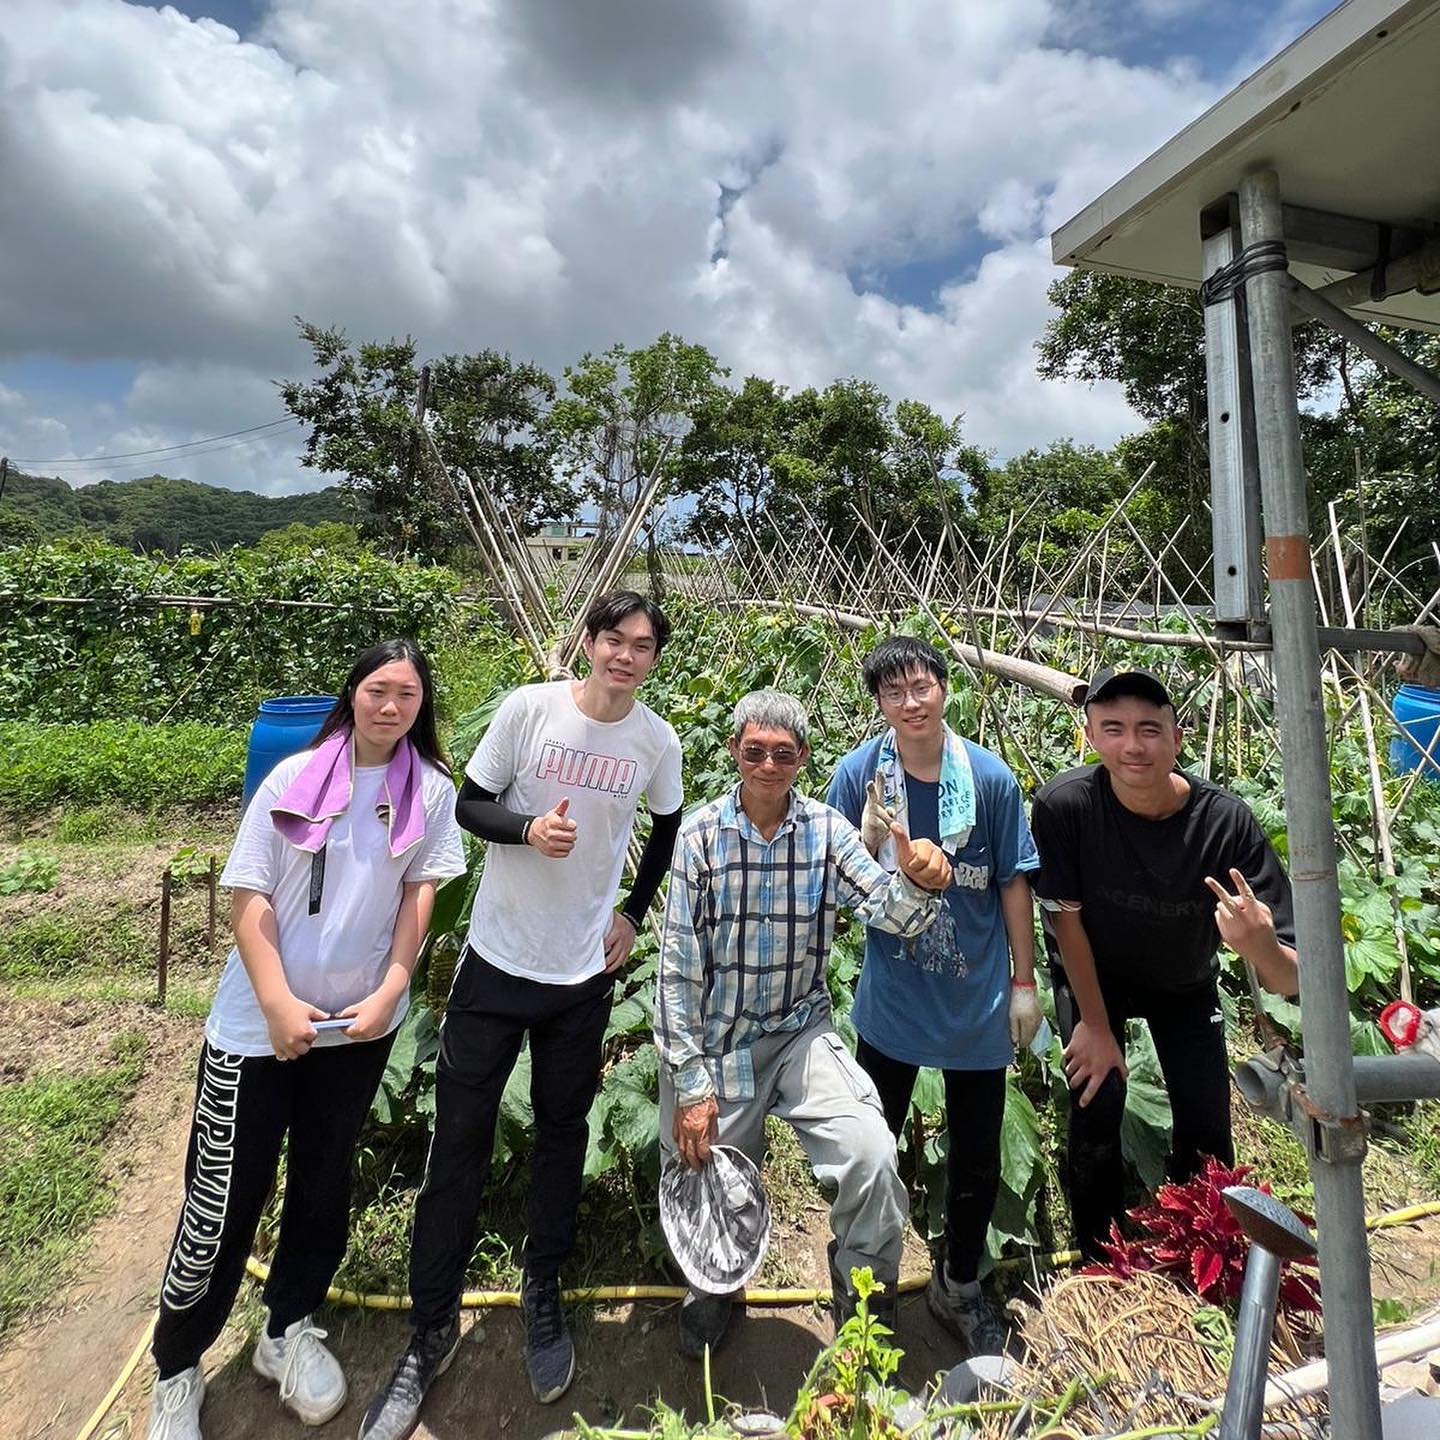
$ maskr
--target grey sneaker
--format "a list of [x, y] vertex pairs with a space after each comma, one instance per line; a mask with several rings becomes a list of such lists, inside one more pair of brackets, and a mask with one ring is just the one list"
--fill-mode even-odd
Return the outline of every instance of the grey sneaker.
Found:
[[203, 1440], [199, 1419], [205, 1388], [203, 1376], [197, 1365], [166, 1379], [156, 1381], [153, 1391], [147, 1440]]
[[415, 1330], [390, 1379], [372, 1401], [359, 1429], [359, 1440], [403, 1440], [412, 1433], [418, 1421], [420, 1409], [428, 1389], [449, 1367], [459, 1347], [461, 1336], [457, 1317], [446, 1327]]
[[343, 1371], [333, 1354], [321, 1343], [328, 1333], [312, 1323], [308, 1316], [287, 1327], [282, 1337], [273, 1338], [263, 1331], [253, 1354], [253, 1367], [262, 1376], [278, 1383], [281, 1402], [305, 1424], [313, 1426], [323, 1424], [339, 1412], [347, 1397], [347, 1387]]
[[532, 1392], [540, 1403], [550, 1403], [561, 1397], [572, 1383], [575, 1371], [575, 1352], [563, 1313], [558, 1277], [539, 1279], [526, 1275], [522, 1285], [522, 1314], [525, 1325], [525, 1359]]
[[690, 1289], [686, 1294], [679, 1313], [679, 1327], [678, 1347], [682, 1355], [692, 1360], [702, 1360], [707, 1345], [713, 1355], [717, 1351], [727, 1332], [733, 1313], [733, 1298], [729, 1295], [714, 1295]]
[[935, 1267], [926, 1290], [927, 1305], [935, 1319], [953, 1336], [965, 1345], [969, 1355], [1003, 1355], [1006, 1349], [1007, 1331], [982, 1293], [962, 1294], [957, 1283], [950, 1280], [943, 1261]]

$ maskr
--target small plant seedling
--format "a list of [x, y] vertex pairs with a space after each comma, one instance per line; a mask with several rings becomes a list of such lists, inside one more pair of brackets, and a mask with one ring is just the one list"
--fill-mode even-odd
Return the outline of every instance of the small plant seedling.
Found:
[[52, 855], [22, 850], [10, 864], [0, 869], [0, 896], [27, 892], [44, 893], [53, 889], [58, 873], [58, 860]]
[[213, 858], [209, 853], [202, 853], [193, 846], [184, 846], [171, 857], [166, 866], [173, 881], [182, 883], [204, 879], [208, 874]]

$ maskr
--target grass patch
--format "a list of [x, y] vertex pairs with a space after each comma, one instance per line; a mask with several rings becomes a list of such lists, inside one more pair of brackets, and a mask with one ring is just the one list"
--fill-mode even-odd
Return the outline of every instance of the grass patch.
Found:
[[0, 1086], [0, 1332], [51, 1294], [84, 1245], [89, 1228], [110, 1204], [112, 1189], [103, 1178], [103, 1142], [119, 1118], [142, 1073], [147, 1042], [143, 1035], [135, 1031], [116, 1038], [108, 1064], [76, 1076], [42, 1071], [20, 1082]]
[[141, 813], [127, 810], [117, 803], [105, 803], [76, 809], [67, 809], [57, 817], [53, 832], [54, 839], [59, 843], [93, 846], [138, 841], [152, 841], [160, 837], [161, 827], [154, 813]]
[[[248, 733], [243, 729], [194, 723], [148, 724], [135, 721], [98, 721], [71, 725], [0, 722], [0, 803], [11, 817], [33, 815], [65, 801], [83, 801], [88, 811], [109, 803], [134, 809], [207, 804], [238, 797], [242, 787]], [[84, 841], [84, 827], [74, 838]]]
[[514, 660], [509, 643], [499, 638], [493, 625], [482, 621], [471, 626], [434, 649], [430, 654], [435, 687], [437, 718], [442, 737], [447, 737], [456, 720], [489, 699], [499, 686], [515, 682]]
[[72, 979], [89, 971], [132, 968], [153, 963], [154, 940], [133, 912], [113, 909], [92, 901], [76, 899], [60, 910], [51, 909], [23, 914], [0, 930], [0, 979], [8, 981]]

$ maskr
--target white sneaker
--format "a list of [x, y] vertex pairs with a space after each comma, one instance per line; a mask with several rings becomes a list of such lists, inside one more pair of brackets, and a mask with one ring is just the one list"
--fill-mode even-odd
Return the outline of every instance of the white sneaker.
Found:
[[331, 1419], [344, 1405], [347, 1394], [346, 1380], [338, 1361], [321, 1342], [328, 1333], [315, 1326], [309, 1316], [288, 1326], [282, 1338], [273, 1338], [262, 1332], [253, 1355], [253, 1368], [264, 1377], [278, 1382], [281, 1402], [306, 1425], [320, 1425]]
[[164, 1380], [157, 1380], [153, 1388], [148, 1440], [203, 1440], [199, 1420], [205, 1389], [203, 1376], [197, 1365]]

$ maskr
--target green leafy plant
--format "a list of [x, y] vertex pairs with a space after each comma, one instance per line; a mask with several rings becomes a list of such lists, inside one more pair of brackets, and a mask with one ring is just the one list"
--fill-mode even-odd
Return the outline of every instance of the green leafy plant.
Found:
[[32, 724], [12, 721], [0, 722], [0, 811], [16, 817], [29, 816], [70, 800], [83, 801], [95, 823], [66, 831], [63, 838], [93, 844], [113, 832], [114, 812], [105, 810], [101, 802], [136, 810], [205, 805], [238, 798], [243, 777], [247, 742], [245, 731], [196, 723], [148, 724], [136, 721], [105, 720], [79, 724]]
[[204, 852], [192, 845], [186, 845], [176, 851], [166, 863], [166, 867], [173, 881], [183, 883], [195, 881], [207, 877], [215, 857], [211, 852]]
[[[180, 718], [230, 725], [253, 716], [260, 699], [280, 693], [326, 693], [343, 678], [356, 652], [391, 634], [409, 635], [424, 645], [447, 636], [456, 617], [457, 578], [448, 570], [383, 559], [367, 552], [233, 550], [216, 554], [141, 555], [95, 539], [0, 549], [0, 601], [7, 619], [0, 631], [0, 676], [9, 717], [49, 722], [121, 717], [152, 722]], [[156, 605], [154, 595], [196, 596], [194, 608]], [[57, 605], [38, 601], [43, 596], [71, 597], [84, 603]]]
[[0, 868], [0, 895], [11, 895], [24, 892], [43, 893], [53, 889], [58, 873], [58, 860], [52, 855], [22, 850], [9, 864]]

